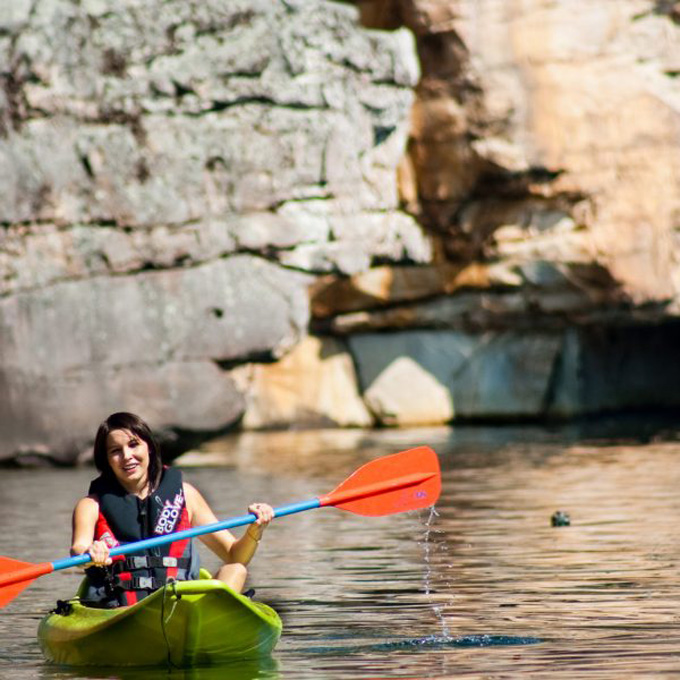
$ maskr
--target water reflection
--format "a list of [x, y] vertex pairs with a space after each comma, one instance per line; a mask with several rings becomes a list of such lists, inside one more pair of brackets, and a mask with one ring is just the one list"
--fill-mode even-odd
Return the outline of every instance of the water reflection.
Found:
[[222, 666], [187, 669], [167, 669], [141, 668], [133, 669], [81, 668], [77, 670], [62, 669], [46, 666], [42, 668], [39, 677], [45, 680], [73, 680], [85, 678], [96, 680], [275, 680], [280, 677], [279, 670], [279, 665], [276, 659], [271, 658], [258, 661], [238, 662]]

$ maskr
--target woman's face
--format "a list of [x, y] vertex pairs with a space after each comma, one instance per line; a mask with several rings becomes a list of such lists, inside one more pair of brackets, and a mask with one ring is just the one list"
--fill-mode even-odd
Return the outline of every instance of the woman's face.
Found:
[[108, 461], [111, 469], [122, 486], [131, 492], [137, 492], [145, 489], [148, 484], [149, 478], [148, 474], [150, 458], [148, 445], [145, 441], [127, 429], [118, 429], [110, 432], [107, 437], [106, 444]]

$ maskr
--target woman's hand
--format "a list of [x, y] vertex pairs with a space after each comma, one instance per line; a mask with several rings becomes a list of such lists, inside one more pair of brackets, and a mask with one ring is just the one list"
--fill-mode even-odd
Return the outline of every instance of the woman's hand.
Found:
[[274, 510], [270, 505], [262, 503], [254, 503], [248, 506], [248, 512], [256, 515], [257, 519], [247, 530], [248, 535], [255, 541], [259, 541], [265, 529], [274, 517]]
[[90, 546], [87, 551], [91, 558], [91, 565], [102, 567], [110, 565], [113, 562], [109, 555], [110, 550], [108, 545], [103, 541], [99, 541], [95, 540]]

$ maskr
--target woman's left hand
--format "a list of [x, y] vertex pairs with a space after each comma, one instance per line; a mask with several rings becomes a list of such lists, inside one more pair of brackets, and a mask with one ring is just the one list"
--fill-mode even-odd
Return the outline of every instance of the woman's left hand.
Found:
[[264, 530], [274, 517], [274, 510], [270, 505], [262, 503], [254, 503], [248, 506], [248, 512], [256, 515], [257, 519], [251, 526], [256, 528], [255, 533], [250, 535], [256, 540], [259, 540]]

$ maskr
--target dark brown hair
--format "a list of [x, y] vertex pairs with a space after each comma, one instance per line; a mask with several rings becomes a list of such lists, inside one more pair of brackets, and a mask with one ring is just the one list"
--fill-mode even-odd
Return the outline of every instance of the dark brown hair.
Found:
[[128, 430], [147, 444], [149, 452], [149, 467], [148, 474], [150, 491], [155, 490], [160, 482], [163, 467], [160, 449], [149, 426], [137, 415], [126, 412], [118, 412], [111, 415], [100, 424], [96, 434], [94, 446], [94, 464], [104, 477], [116, 478], [109, 464], [107, 450], [107, 438], [110, 432], [117, 430]]

